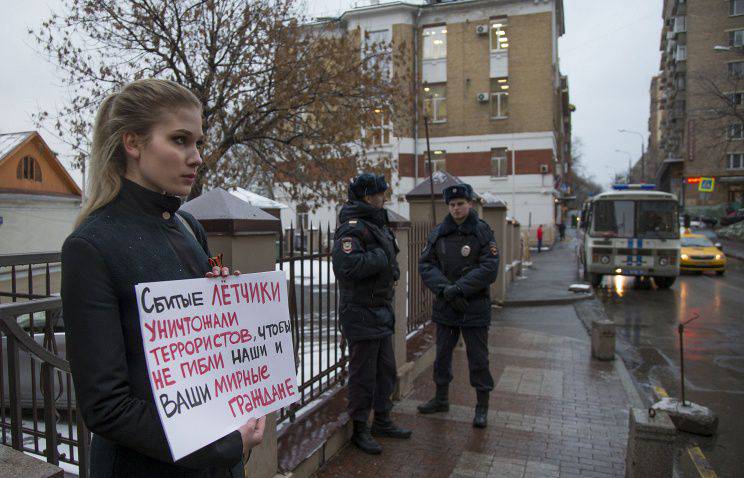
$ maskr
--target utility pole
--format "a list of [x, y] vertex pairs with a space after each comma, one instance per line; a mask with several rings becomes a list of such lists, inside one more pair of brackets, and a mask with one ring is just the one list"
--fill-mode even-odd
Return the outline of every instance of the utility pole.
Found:
[[430, 191], [430, 196], [432, 212], [432, 224], [437, 225], [436, 217], [436, 213], [435, 204], [433, 182], [434, 184], [433, 175], [433, 167], [432, 163], [430, 145], [428, 124], [429, 120], [428, 115], [424, 116], [425, 131], [427, 151], [427, 159], [429, 167]]

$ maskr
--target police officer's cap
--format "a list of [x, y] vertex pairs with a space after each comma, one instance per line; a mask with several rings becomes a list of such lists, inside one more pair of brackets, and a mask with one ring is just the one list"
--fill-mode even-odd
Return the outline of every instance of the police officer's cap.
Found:
[[444, 202], [448, 205], [450, 201], [454, 199], [461, 198], [471, 201], [474, 199], [474, 193], [472, 187], [468, 184], [463, 183], [447, 187], [443, 191]]
[[384, 192], [389, 188], [383, 175], [377, 175], [370, 173], [362, 173], [353, 180], [349, 185], [349, 195], [350, 199], [360, 200], [365, 196], [371, 195]]

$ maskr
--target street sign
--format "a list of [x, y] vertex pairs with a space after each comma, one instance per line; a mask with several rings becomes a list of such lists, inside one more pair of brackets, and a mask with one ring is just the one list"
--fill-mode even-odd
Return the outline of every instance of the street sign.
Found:
[[685, 178], [685, 182], [688, 184], [700, 184], [702, 177], [698, 177], [689, 177]]
[[701, 177], [700, 184], [699, 182], [698, 188], [699, 192], [713, 192], [715, 183], [715, 179], [711, 177]]

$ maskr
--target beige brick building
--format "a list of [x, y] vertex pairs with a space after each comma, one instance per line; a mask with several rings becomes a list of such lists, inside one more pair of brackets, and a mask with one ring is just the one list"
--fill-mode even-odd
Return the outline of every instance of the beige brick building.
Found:
[[[701, 206], [744, 202], [744, 116], [741, 108], [744, 98], [744, 0], [665, 0], [663, 9], [664, 25], [661, 38], [662, 53], [660, 82], [661, 94], [661, 138], [659, 146], [660, 161], [657, 176], [661, 186], [678, 195], [687, 206]], [[699, 192], [699, 177], [715, 177], [715, 187], [713, 193]]]
[[567, 78], [559, 73], [558, 38], [564, 33], [563, 0], [456, 0], [422, 5], [403, 2], [372, 2], [345, 12], [339, 18], [326, 21], [336, 22], [340, 31], [361, 32], [362, 38], [387, 41], [403, 60], [390, 65], [391, 74], [408, 82], [403, 88], [413, 93], [410, 100], [399, 106], [404, 114], [394, 114], [392, 123], [385, 122], [379, 143], [367, 154], [391, 157], [396, 166], [391, 208], [404, 215], [409, 211], [404, 195], [428, 176], [424, 116], [430, 117], [429, 130], [435, 170], [444, 169], [472, 184], [478, 193], [491, 192], [506, 202], [512, 214], [525, 225], [553, 225], [560, 221], [560, 201], [569, 194], [571, 122]]

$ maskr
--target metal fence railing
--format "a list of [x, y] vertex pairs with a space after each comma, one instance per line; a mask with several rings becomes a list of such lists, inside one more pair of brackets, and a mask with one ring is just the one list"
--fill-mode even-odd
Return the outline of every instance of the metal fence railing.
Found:
[[407, 330], [409, 334], [414, 331], [422, 327], [430, 320], [431, 316], [434, 296], [428, 288], [424, 284], [418, 271], [419, 257], [426, 244], [429, 232], [433, 229], [433, 225], [428, 222], [412, 222], [410, 231], [408, 256], [409, 262], [408, 304], [407, 311]]
[[346, 346], [339, 329], [337, 304], [338, 288], [332, 268], [331, 253], [333, 234], [329, 226], [315, 228], [311, 226], [307, 229], [287, 229], [280, 237], [276, 267], [286, 273], [288, 284], [290, 316], [294, 335], [295, 356], [301, 399], [289, 408], [281, 411], [278, 421], [293, 420], [297, 411], [306, 406], [336, 385], [344, 382], [347, 374], [347, 359]]
[[61, 461], [79, 467], [79, 476], [83, 478], [89, 476], [87, 468], [90, 436], [76, 407], [69, 363], [65, 358], [63, 326], [61, 322], [61, 297], [47, 297], [0, 305], [0, 435], [2, 443], [17, 450], [44, 457], [47, 462], [58, 465]]
[[45, 253], [11, 254], [0, 254], [0, 303], [16, 302], [20, 300], [26, 300], [51, 296], [52, 294], [59, 293], [61, 272], [60, 264], [61, 252], [47, 252]]

